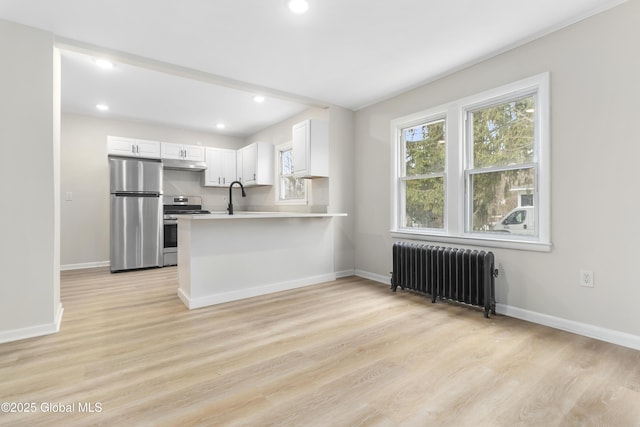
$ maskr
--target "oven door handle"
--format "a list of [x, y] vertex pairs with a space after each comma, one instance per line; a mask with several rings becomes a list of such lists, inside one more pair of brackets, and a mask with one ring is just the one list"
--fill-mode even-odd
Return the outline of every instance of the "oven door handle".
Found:
[[177, 219], [165, 219], [164, 221], [163, 219], [163, 224], [166, 225], [177, 225]]

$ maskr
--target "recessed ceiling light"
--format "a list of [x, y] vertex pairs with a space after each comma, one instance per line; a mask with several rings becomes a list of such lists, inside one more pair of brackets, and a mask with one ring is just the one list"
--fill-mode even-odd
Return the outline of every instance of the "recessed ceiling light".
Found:
[[257, 95], [252, 99], [257, 103], [261, 103], [265, 101], [265, 97], [261, 95]]
[[105, 59], [95, 59], [95, 64], [101, 68], [106, 69], [112, 69], [114, 68], [114, 64], [112, 62]]
[[105, 104], [97, 104], [96, 107], [98, 110], [103, 111], [107, 111], [109, 110], [109, 106]]
[[226, 127], [224, 123], [217, 123], [216, 126], [216, 128], [220, 129], [224, 129]]
[[289, 8], [292, 12], [297, 14], [301, 14], [305, 13], [308, 9], [309, 5], [307, 1], [308, 0], [288, 0], [287, 4]]

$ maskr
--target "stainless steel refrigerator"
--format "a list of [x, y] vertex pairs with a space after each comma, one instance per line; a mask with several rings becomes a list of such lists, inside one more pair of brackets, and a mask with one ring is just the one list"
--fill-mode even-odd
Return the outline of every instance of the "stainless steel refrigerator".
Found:
[[162, 200], [163, 172], [162, 163], [158, 161], [129, 158], [110, 157], [110, 264], [112, 272], [152, 267], [161, 267], [163, 263], [163, 221]]

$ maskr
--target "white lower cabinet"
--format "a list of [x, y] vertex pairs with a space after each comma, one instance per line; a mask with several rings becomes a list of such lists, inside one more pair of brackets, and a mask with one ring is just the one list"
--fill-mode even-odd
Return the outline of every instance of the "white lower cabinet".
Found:
[[206, 157], [207, 168], [204, 172], [203, 186], [220, 187], [226, 187], [236, 179], [236, 150], [213, 148], [206, 148], [205, 159]]

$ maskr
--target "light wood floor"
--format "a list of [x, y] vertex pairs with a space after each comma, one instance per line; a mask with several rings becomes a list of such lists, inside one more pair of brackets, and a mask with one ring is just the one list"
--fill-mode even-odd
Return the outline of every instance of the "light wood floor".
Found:
[[[105, 269], [65, 272], [62, 276], [63, 323], [59, 334], [0, 345], [0, 402], [36, 403], [36, 414], [0, 414], [0, 425], [100, 425], [117, 426], [147, 425], [268, 426], [507, 426], [528, 425], [551, 426], [640, 426], [640, 352], [501, 316], [485, 319], [480, 311], [442, 303], [433, 305], [425, 298], [405, 292], [391, 293], [386, 286], [355, 277], [316, 286], [190, 311], [176, 298], [177, 276], [175, 267], [112, 275]], [[73, 405], [73, 413], [44, 413], [43, 405]], [[100, 404], [101, 413], [80, 412], [80, 404]]]

